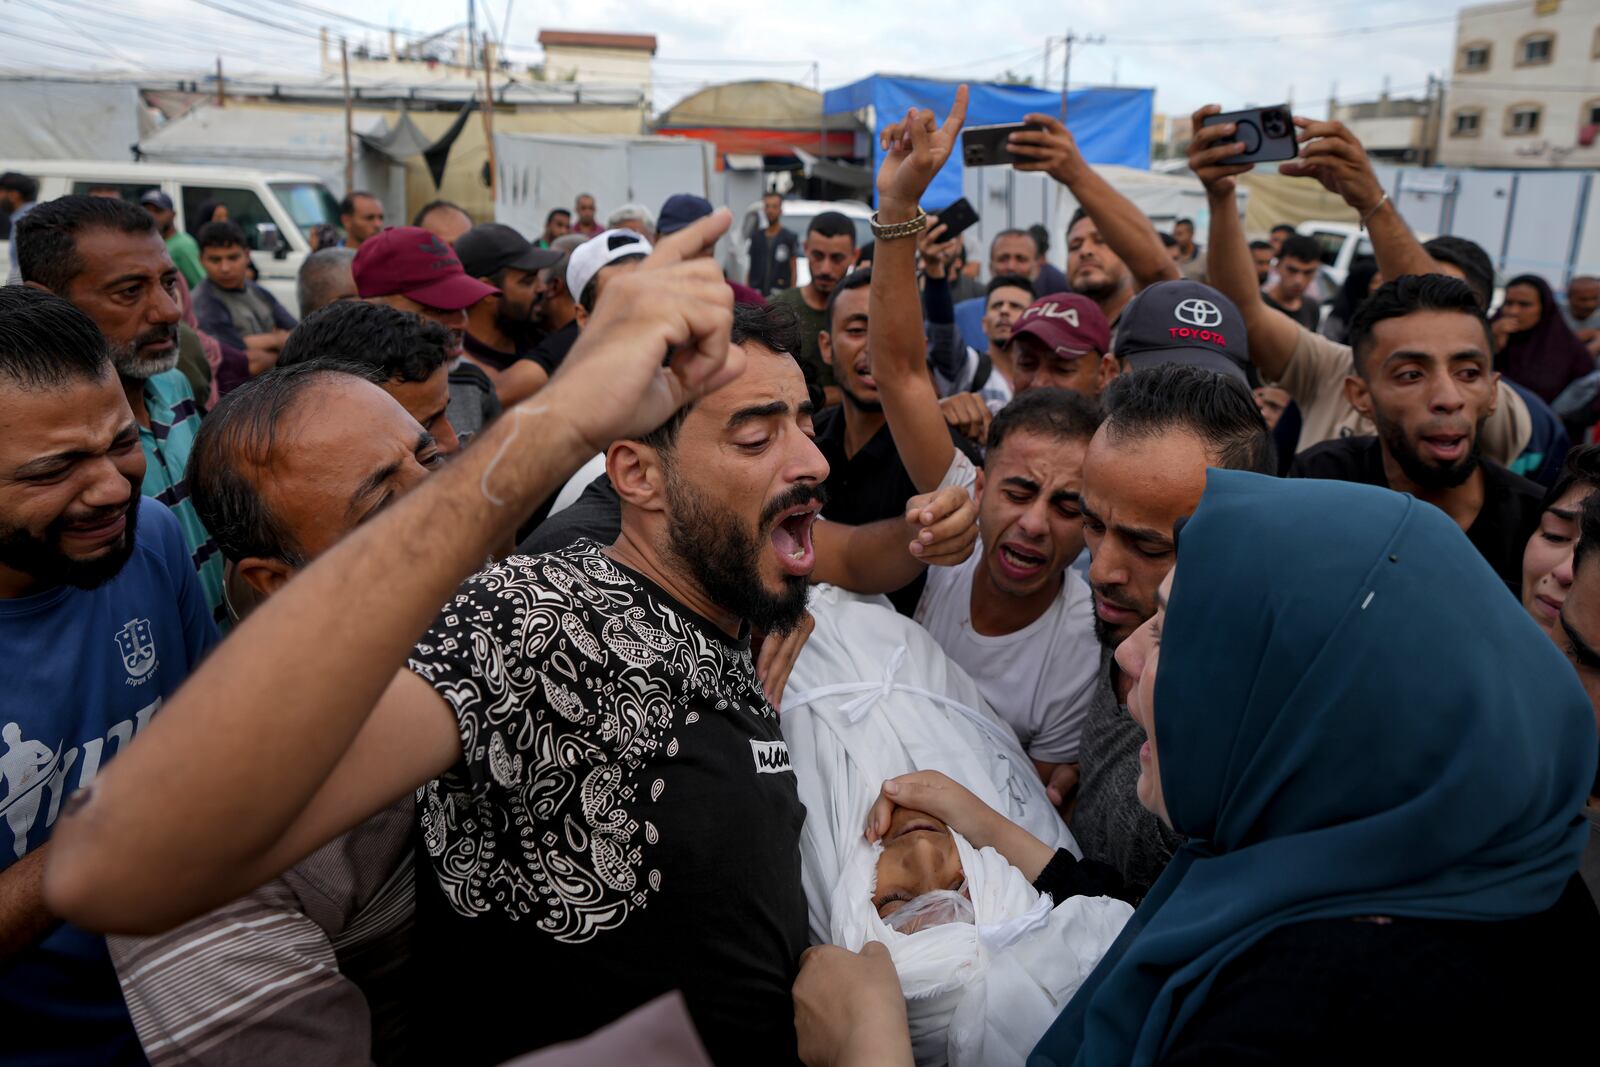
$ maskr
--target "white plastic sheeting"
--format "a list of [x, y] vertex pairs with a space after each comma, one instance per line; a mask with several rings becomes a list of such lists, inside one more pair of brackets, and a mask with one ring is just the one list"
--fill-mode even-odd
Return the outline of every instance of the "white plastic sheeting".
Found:
[[0, 152], [8, 159], [74, 159], [133, 160], [132, 149], [155, 124], [141, 101], [139, 85], [133, 82], [79, 82], [33, 79], [0, 79]]
[[558, 207], [570, 210], [578, 194], [594, 195], [603, 224], [605, 214], [625, 204], [638, 203], [657, 213], [670, 195], [685, 193], [711, 198], [714, 144], [686, 138], [597, 136], [519, 133], [496, 133], [495, 142], [498, 175], [494, 219], [532, 237], [542, 233], [548, 211]]
[[[967, 168], [962, 192], [980, 216], [980, 223], [964, 235], [972, 258], [987, 265], [990, 243], [997, 234], [1006, 229], [1025, 229], [1035, 224], [1044, 224], [1051, 235], [1047, 260], [1063, 270], [1067, 261], [1065, 230], [1078, 204], [1067, 188], [1045, 174], [1020, 172], [1008, 167]], [[1168, 174], [1111, 164], [1096, 164], [1094, 170], [1150, 218], [1156, 229], [1169, 231], [1176, 218], [1194, 218], [1202, 234], [1210, 218], [1202, 185], [1191, 173]], [[1240, 189], [1241, 213], [1248, 200], [1248, 190]]]
[[[139, 142], [144, 157], [153, 162], [218, 165], [279, 171], [289, 170], [316, 175], [337, 196], [344, 195], [346, 150], [343, 114], [289, 107], [231, 104], [220, 108], [213, 105], [198, 107]], [[405, 204], [405, 167], [366, 147], [357, 139], [355, 146], [355, 178], [357, 187], [381, 197], [390, 212], [403, 213]], [[357, 133], [383, 134], [389, 128], [383, 116], [356, 114], [354, 126]]]
[[1014, 734], [985, 704], [974, 682], [912, 621], [884, 607], [822, 585], [811, 596], [815, 629], [792, 670], [783, 699], [782, 725], [807, 816], [802, 833], [802, 872], [812, 938], [858, 951], [869, 940], [881, 941], [890, 950], [906, 997], [914, 1051], [923, 1067], [969, 1067], [1020, 1062], [1100, 959], [1133, 911], [1126, 903], [1106, 898], [1072, 897], [1058, 903], [1036, 893], [1025, 876], [991, 848], [978, 850], [955, 834], [975, 922], [952, 922], [903, 933], [883, 922], [872, 903], [879, 847], [864, 840], [865, 819], [884, 779], [916, 770], [940, 770], [1051, 846], [1078, 851]]

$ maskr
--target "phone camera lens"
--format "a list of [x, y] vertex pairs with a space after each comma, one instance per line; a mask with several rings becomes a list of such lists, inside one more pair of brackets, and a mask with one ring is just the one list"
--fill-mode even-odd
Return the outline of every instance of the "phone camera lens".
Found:
[[1289, 131], [1289, 125], [1287, 116], [1283, 111], [1275, 109], [1263, 113], [1262, 120], [1264, 130], [1268, 138], [1281, 138], [1287, 135]]

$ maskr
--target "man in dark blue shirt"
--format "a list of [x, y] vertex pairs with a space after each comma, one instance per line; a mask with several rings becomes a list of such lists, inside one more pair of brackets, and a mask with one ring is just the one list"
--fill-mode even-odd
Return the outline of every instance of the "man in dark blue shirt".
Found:
[[4, 683], [0, 690], [0, 921], [0, 1023], [6, 1062], [33, 1064], [140, 1064], [144, 1061], [102, 938], [54, 920], [42, 902], [41, 882], [52, 830], [70, 793], [89, 787], [102, 767], [125, 749], [218, 638], [178, 522], [165, 506], [140, 494], [146, 464], [134, 418], [104, 339], [91, 320], [65, 300], [31, 287], [0, 288], [0, 647], [5, 649]]
[[769, 192], [763, 196], [763, 213], [766, 224], [751, 231], [748, 242], [749, 258], [748, 285], [763, 296], [792, 287], [795, 283], [795, 264], [799, 256], [799, 239], [795, 233], [782, 225], [782, 210], [783, 200], [780, 194]]

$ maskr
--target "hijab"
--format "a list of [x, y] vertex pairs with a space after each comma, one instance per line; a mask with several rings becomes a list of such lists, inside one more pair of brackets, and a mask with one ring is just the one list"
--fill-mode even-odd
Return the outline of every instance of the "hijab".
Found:
[[1574, 672], [1452, 520], [1432, 506], [1384, 489], [1332, 481], [1284, 480], [1212, 469], [1201, 504], [1182, 530], [1154, 688], [1154, 723], [1164, 793], [1173, 828], [1188, 837], [1104, 960], [1035, 1049], [1028, 1066], [1155, 1063], [1199, 1009], [1223, 967], [1277, 928], [1302, 921], [1373, 915], [1484, 921], [1518, 918], [1551, 909], [1577, 868], [1587, 831], [1581, 812], [1595, 767], [1595, 717]]
[[1504, 348], [1495, 357], [1494, 368], [1530, 390], [1547, 403], [1551, 403], [1569, 383], [1596, 370], [1596, 361], [1566, 323], [1560, 311], [1549, 283], [1537, 275], [1525, 274], [1512, 279], [1505, 287], [1528, 286], [1538, 291], [1540, 303], [1540, 319], [1532, 328], [1509, 335]]

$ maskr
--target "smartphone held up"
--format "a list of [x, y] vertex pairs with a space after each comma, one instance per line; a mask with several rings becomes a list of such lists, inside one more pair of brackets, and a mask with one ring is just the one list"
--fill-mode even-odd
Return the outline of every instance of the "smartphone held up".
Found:
[[1209, 127], [1232, 123], [1236, 125], [1234, 139], [1243, 145], [1243, 152], [1218, 162], [1228, 166], [1252, 163], [1282, 161], [1295, 158], [1299, 154], [1295, 128], [1290, 107], [1286, 104], [1211, 115], [1203, 119], [1203, 125]]
[[976, 167], [1013, 164], [1028, 161], [1027, 157], [1017, 156], [1010, 150], [1009, 137], [1014, 133], [1025, 131], [1039, 131], [1044, 128], [1036, 124], [1022, 123], [1003, 124], [968, 127], [962, 133], [963, 160], [966, 166]]

